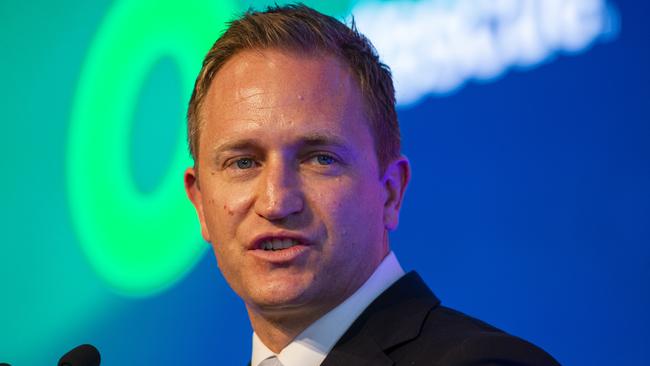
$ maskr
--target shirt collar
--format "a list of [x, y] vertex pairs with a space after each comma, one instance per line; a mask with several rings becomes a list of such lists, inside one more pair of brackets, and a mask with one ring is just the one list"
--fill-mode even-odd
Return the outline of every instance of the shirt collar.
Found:
[[359, 289], [343, 302], [309, 326], [278, 354], [274, 353], [264, 345], [257, 335], [253, 332], [253, 345], [251, 366], [257, 366], [265, 359], [273, 355], [277, 356], [284, 366], [317, 366], [322, 362], [338, 340], [370, 303], [392, 284], [405, 274], [392, 250], [383, 260], [373, 273]]

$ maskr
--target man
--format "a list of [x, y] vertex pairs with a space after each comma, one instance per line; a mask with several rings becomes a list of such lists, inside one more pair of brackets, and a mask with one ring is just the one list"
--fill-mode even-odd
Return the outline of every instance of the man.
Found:
[[300, 4], [247, 13], [233, 23], [207, 54], [198, 77], [188, 111], [189, 144], [196, 165], [185, 172], [186, 191], [197, 211], [204, 239], [212, 244], [218, 264], [229, 285], [244, 300], [254, 332], [252, 365], [312, 366], [321, 365], [556, 365], [555, 361], [538, 347], [442, 306], [414, 272], [405, 275], [389, 246], [388, 232], [395, 229], [410, 174], [409, 161], [400, 154], [400, 140], [392, 82], [388, 68], [380, 63], [374, 49], [363, 36], [338, 21]]

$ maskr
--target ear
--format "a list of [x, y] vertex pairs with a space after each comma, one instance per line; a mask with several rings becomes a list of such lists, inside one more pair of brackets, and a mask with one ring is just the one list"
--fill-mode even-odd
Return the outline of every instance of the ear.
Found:
[[386, 167], [382, 181], [387, 194], [384, 209], [384, 224], [386, 229], [390, 231], [397, 228], [399, 221], [399, 212], [401, 208], [406, 188], [411, 178], [411, 168], [408, 159], [403, 155], [394, 160]]
[[204, 239], [208, 242], [210, 242], [209, 232], [206, 224], [203, 206], [203, 199], [199, 184], [197, 171], [193, 168], [189, 168], [185, 170], [184, 178], [184, 182], [186, 194], [196, 210], [201, 228], [201, 233]]

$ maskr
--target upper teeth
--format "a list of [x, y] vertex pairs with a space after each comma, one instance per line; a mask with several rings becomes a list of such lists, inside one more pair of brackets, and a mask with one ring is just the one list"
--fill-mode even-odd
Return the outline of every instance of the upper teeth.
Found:
[[284, 249], [288, 248], [297, 244], [296, 240], [290, 239], [271, 239], [273, 240], [268, 240], [263, 242], [262, 245], [262, 249], [267, 250], [277, 250]]

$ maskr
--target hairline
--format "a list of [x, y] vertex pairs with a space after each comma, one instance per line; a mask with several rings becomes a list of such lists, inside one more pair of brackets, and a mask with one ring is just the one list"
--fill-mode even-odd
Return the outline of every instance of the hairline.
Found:
[[362, 88], [361, 81], [351, 65], [340, 53], [315, 45], [308, 49], [299, 45], [287, 45], [257, 46], [243, 46], [223, 60], [217, 69], [211, 70], [212, 74], [209, 79], [209, 85], [202, 96], [196, 102], [196, 107], [194, 111], [194, 123], [196, 128], [192, 137], [192, 144], [194, 147], [194, 168], [198, 173], [199, 150], [201, 133], [205, 123], [203, 110], [206, 99], [210, 93], [219, 72], [230, 62], [235, 58], [245, 52], [257, 52], [261, 54], [268, 51], [277, 51], [286, 55], [308, 58], [329, 57], [334, 59], [346, 70], [348, 74], [354, 81], [356, 89], [363, 106], [363, 113], [364, 121], [372, 139], [375, 157], [380, 177], [388, 166], [388, 162], [382, 162], [380, 158], [379, 145], [379, 138], [376, 132], [376, 128], [373, 124], [372, 107], [370, 106], [369, 98], [363, 93]]

